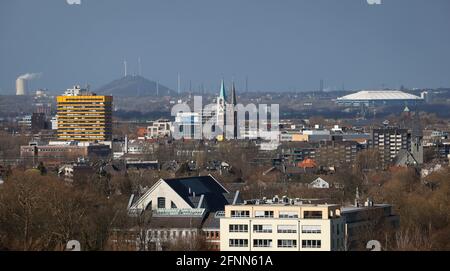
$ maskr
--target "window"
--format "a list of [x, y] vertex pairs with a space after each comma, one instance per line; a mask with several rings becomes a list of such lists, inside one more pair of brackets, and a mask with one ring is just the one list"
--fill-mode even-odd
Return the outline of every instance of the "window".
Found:
[[172, 201], [171, 202], [171, 207], [172, 209], [176, 209], [177, 208], [176, 204]]
[[256, 247], [272, 247], [272, 240], [270, 239], [254, 239], [253, 242], [253, 246]]
[[322, 219], [322, 211], [304, 211], [304, 218], [307, 219]]
[[163, 197], [158, 197], [157, 200], [157, 204], [158, 204], [157, 208], [162, 209], [166, 208], [165, 207], [165, 198]]
[[229, 247], [248, 247], [248, 239], [229, 239]]
[[231, 213], [231, 217], [248, 217], [250, 216], [249, 211], [237, 210], [232, 210]]
[[230, 224], [229, 227], [229, 232], [248, 232], [248, 225], [236, 225]]
[[255, 217], [258, 218], [273, 218], [273, 216], [274, 212], [272, 211], [255, 211]]
[[302, 228], [302, 233], [321, 233], [321, 226], [317, 225], [303, 225]]
[[297, 231], [297, 226], [295, 225], [278, 225], [277, 228], [277, 232], [280, 233], [296, 233]]
[[270, 225], [254, 225], [253, 228], [253, 232], [260, 233], [272, 233], [272, 226]]
[[302, 240], [302, 248], [321, 248], [321, 240]]
[[280, 211], [279, 216], [279, 218], [298, 218], [298, 213], [296, 212], [284, 211]]
[[278, 247], [281, 248], [295, 248], [297, 245], [297, 241], [295, 240], [278, 240]]

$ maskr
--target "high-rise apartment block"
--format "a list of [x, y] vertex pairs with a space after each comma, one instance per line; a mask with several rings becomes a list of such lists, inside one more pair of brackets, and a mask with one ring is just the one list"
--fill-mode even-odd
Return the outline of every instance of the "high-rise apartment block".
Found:
[[82, 89], [80, 86], [76, 86], [72, 89], [68, 89], [62, 96], [57, 96], [58, 139], [64, 141], [104, 141], [111, 140], [112, 136], [112, 106], [113, 96], [100, 96], [90, 92], [86, 89]]
[[407, 151], [411, 149], [411, 133], [409, 133], [408, 129], [404, 129], [395, 127], [387, 127], [385, 128], [377, 129], [373, 129], [372, 136], [372, 144], [375, 149], [379, 151], [381, 163], [384, 167], [388, 166], [396, 157], [398, 153], [402, 150], [406, 150]]

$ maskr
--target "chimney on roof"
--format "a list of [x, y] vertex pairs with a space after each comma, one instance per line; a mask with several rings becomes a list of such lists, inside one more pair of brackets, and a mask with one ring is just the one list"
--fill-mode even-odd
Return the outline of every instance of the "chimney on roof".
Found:
[[192, 193], [192, 191], [190, 187], [189, 188], [188, 186], [189, 190], [188, 192], [190, 196]]
[[366, 200], [365, 205], [367, 207], [373, 207], [374, 204], [372, 199], [371, 198], [367, 198], [367, 202]]

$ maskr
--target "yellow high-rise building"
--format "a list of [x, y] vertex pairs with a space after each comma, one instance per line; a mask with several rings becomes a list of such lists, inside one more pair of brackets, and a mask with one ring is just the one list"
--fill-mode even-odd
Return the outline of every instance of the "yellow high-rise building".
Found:
[[57, 96], [57, 116], [58, 130], [57, 128], [58, 139], [64, 141], [107, 141], [112, 139], [112, 106], [113, 96], [99, 96], [77, 86], [72, 89], [68, 89], [63, 96]]

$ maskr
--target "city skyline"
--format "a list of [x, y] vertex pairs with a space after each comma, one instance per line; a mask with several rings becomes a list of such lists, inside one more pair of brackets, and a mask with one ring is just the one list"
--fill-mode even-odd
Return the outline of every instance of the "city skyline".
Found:
[[142, 68], [142, 75], [176, 90], [178, 73], [181, 74], [182, 91], [188, 89], [190, 84], [195, 89], [201, 86], [216, 89], [220, 79], [235, 80], [238, 92], [244, 91], [247, 77], [250, 91], [300, 91], [319, 90], [323, 79], [324, 89], [361, 89], [398, 88], [402, 85], [412, 88], [434, 88], [450, 86], [449, 50], [450, 36], [446, 28], [450, 21], [447, 15], [450, 5], [449, 1], [436, 1], [431, 5], [425, 1], [383, 1], [381, 5], [370, 5], [365, 1], [286, 1], [281, 5], [273, 1], [231, 1], [223, 2], [196, 0], [187, 2], [183, 1], [83, 1], [81, 5], [69, 5], [64, 1], [39, 1], [20, 0], [1, 2], [0, 35], [4, 41], [0, 45], [0, 94], [13, 94], [17, 77], [23, 74], [36, 72], [43, 74], [39, 79], [31, 82], [30, 88], [47, 88], [52, 91], [63, 91], [69, 85], [89, 83], [94, 90], [124, 75], [123, 61], [128, 61], [128, 74], [139, 74]]

